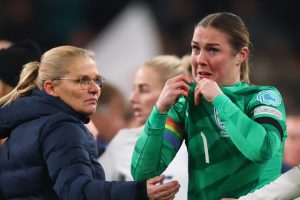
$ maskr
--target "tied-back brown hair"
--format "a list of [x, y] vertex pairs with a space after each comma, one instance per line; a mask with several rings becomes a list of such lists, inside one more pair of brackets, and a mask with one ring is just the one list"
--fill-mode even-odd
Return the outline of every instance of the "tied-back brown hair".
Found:
[[[244, 47], [249, 47], [251, 44], [250, 40], [249, 31], [240, 17], [232, 13], [226, 12], [219, 12], [221, 13], [216, 13], [208, 15], [199, 22], [196, 27], [202, 26], [203, 27], [211, 27], [219, 30], [227, 35], [229, 43], [231, 46], [235, 55]], [[242, 81], [250, 84], [249, 71], [249, 59], [247, 58], [242, 64], [241, 62], [240, 76], [240, 80]]]

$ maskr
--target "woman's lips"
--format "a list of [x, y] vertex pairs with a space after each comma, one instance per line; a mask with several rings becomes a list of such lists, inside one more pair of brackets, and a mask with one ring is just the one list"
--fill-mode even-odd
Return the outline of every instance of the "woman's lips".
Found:
[[91, 104], [97, 104], [97, 99], [96, 98], [92, 98], [85, 101], [88, 103]]
[[213, 75], [211, 73], [205, 72], [198, 72], [197, 74], [197, 78], [201, 79], [205, 78], [209, 78]]
[[134, 116], [141, 116], [142, 114], [142, 109], [137, 107], [135, 107], [134, 109], [133, 107], [133, 112]]

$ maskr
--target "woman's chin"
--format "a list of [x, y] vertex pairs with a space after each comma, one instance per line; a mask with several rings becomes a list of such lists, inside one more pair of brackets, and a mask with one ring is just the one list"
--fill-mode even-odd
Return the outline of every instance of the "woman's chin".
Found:
[[83, 114], [89, 117], [89, 116], [93, 115], [96, 111], [96, 109], [94, 108], [90, 108], [92, 109], [87, 109], [82, 112]]

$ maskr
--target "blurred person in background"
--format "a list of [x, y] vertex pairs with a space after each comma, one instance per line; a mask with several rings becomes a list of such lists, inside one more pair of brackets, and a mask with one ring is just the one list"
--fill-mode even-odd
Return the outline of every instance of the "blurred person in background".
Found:
[[288, 136], [285, 143], [284, 149], [283, 160], [282, 173], [283, 173], [289, 170], [295, 166], [300, 164], [300, 115], [288, 115], [287, 118], [287, 126]]
[[[5, 48], [0, 49], [0, 97], [4, 96], [13, 90], [13, 88], [17, 85], [19, 78], [20, 73], [24, 64], [34, 60], [39, 60], [41, 54], [41, 50], [39, 46], [36, 42], [29, 40], [17, 42], [13, 44], [12, 42], [8, 41], [4, 41], [2, 40], [5, 45]], [[4, 141], [5, 140], [0, 140], [0, 146]]]
[[250, 83], [249, 72], [250, 37], [247, 27], [241, 18], [233, 13], [225, 12], [208, 14], [196, 25], [191, 42], [191, 50], [192, 76], [182, 75], [175, 76], [167, 81], [137, 141], [132, 160], [132, 174], [135, 180], [143, 180], [161, 174], [171, 162], [183, 141], [187, 144], [189, 165], [189, 177], [188, 200], [208, 199], [220, 199], [225, 196], [237, 197], [255, 190], [275, 179], [280, 175], [284, 142], [287, 135], [285, 107], [280, 92], [273, 86], [254, 85]]
[[[154, 105], [157, 100], [166, 81], [166, 80], [179, 74], [188, 74], [190, 66], [190, 56], [186, 56], [182, 59], [172, 55], [160, 55], [151, 58], [144, 63], [137, 71], [133, 82], [133, 87], [130, 99], [133, 109], [133, 117], [138, 123], [138, 127], [132, 128], [121, 129], [109, 144], [105, 153], [101, 155], [99, 160], [105, 170], [107, 179], [112, 181], [123, 180], [133, 180], [130, 172], [132, 155], [134, 150], [134, 146], [141, 131]], [[164, 172], [167, 181], [173, 180], [177, 180], [181, 186], [180, 191], [176, 194], [175, 199], [182, 200], [186, 200], [187, 198], [188, 171], [187, 152], [185, 144], [182, 145], [172, 163]]]
[[11, 46], [12, 44], [12, 42], [7, 40], [0, 40], [0, 49], [5, 49]]
[[178, 182], [174, 181], [161, 185], [157, 184], [165, 178], [161, 176], [141, 182], [106, 182], [103, 169], [97, 160], [97, 146], [92, 134], [88, 131], [84, 124], [88, 123], [92, 114], [96, 111], [97, 102], [104, 84], [104, 79], [98, 72], [94, 58], [94, 54], [90, 51], [72, 46], [60, 46], [49, 50], [42, 55], [41, 60], [27, 63], [22, 70], [18, 84], [10, 93], [0, 99], [0, 137], [10, 137], [5, 142], [0, 150], [0, 194], [5, 199], [64, 199], [68, 200], [79, 199], [132, 200], [152, 200], [161, 199], [172, 200], [179, 187]]
[[101, 96], [99, 99], [97, 108], [95, 113], [91, 116], [91, 120], [95, 127], [98, 132], [96, 138], [98, 146], [99, 156], [104, 152], [108, 144], [121, 128], [124, 128], [126, 125], [126, 115], [128, 103], [122, 93], [117, 87], [112, 84], [106, 82], [105, 86], [101, 92]]
[[28, 40], [26, 41], [22, 41], [11, 44], [6, 48], [0, 49], [0, 97], [3, 96], [9, 92], [17, 85], [19, 78], [20, 73], [22, 69], [23, 65], [30, 61], [39, 59], [41, 54], [41, 51], [39, 46], [36, 42]]

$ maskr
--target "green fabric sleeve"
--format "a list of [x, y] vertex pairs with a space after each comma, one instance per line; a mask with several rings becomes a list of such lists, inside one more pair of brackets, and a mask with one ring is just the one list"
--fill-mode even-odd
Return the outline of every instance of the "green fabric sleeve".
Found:
[[168, 113], [163, 114], [159, 113], [159, 111], [157, 109], [156, 104], [153, 108], [152, 113], [149, 117], [148, 122], [149, 127], [152, 127], [156, 129], [160, 129], [165, 127], [166, 120], [167, 114]]
[[131, 171], [134, 180], [145, 180], [158, 175], [163, 171], [159, 169], [159, 165], [162, 154], [163, 142], [163, 138], [164, 128], [166, 121], [167, 114], [162, 114], [158, 112], [158, 111], [155, 105], [146, 124], [144, 128], [138, 139], [133, 153]]
[[218, 112], [218, 116], [225, 128], [229, 136], [233, 142], [243, 155], [249, 159], [255, 162], [264, 162], [270, 159], [276, 152], [280, 148], [281, 142], [279, 135], [274, 129], [267, 125], [263, 125], [258, 123], [249, 117], [228, 98], [225, 94], [221, 94], [214, 99], [212, 103], [216, 108]]

